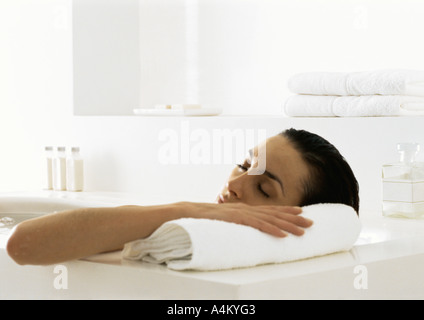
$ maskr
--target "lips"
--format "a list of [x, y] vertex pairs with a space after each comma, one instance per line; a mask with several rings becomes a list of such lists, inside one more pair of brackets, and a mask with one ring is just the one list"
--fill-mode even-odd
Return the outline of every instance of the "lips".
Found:
[[217, 200], [219, 204], [225, 203], [225, 199], [223, 195], [221, 194], [218, 195], [218, 200]]

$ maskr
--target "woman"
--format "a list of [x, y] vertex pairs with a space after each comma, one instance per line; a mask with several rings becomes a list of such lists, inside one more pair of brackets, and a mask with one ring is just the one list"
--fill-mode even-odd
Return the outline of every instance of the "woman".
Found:
[[[250, 158], [233, 170], [225, 186], [217, 198], [217, 203], [199, 203], [183, 202], [153, 206], [123, 206], [112, 208], [88, 208], [72, 210], [45, 216], [23, 222], [16, 227], [9, 239], [7, 246], [8, 254], [19, 264], [47, 265], [75, 259], [98, 253], [119, 250], [128, 242], [147, 237], [165, 222], [184, 217], [216, 219], [250, 226], [277, 237], [285, 237], [289, 233], [300, 237], [313, 222], [301, 216], [302, 206], [318, 203], [342, 203], [353, 207], [358, 214], [359, 208], [358, 184], [350, 167], [334, 146], [319, 136], [303, 130], [290, 129], [270, 138], [250, 152]], [[261, 168], [260, 163], [261, 150], [265, 150], [266, 168]]]

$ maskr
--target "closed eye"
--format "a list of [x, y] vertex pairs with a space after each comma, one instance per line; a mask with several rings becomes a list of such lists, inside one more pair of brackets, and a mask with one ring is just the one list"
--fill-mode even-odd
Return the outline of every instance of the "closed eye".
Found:
[[[264, 197], [268, 198], [270, 197], [269, 194], [266, 193], [263, 189], [261, 183], [258, 183], [257, 185], [257, 189]], [[250, 168], [243, 164], [237, 164], [237, 166], [240, 170], [245, 171], [246, 171]]]
[[246, 166], [241, 164], [237, 164], [237, 167], [244, 171], [247, 171], [249, 168]]
[[263, 189], [260, 183], [259, 182], [257, 186], [258, 189], [262, 194], [264, 196], [267, 198], [271, 197], [269, 195], [269, 194], [266, 193]]

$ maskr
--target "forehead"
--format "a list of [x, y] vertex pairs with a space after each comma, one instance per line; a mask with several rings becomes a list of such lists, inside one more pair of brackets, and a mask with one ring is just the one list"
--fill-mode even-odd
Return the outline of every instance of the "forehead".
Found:
[[306, 169], [307, 167], [299, 151], [296, 150], [288, 139], [280, 135], [277, 135], [266, 140], [266, 144], [267, 168], [270, 169], [272, 168], [277, 170], [285, 166], [288, 166], [292, 168]]
[[277, 156], [281, 156], [285, 158], [294, 158], [301, 159], [301, 156], [299, 152], [294, 148], [289, 140], [283, 136], [279, 135], [278, 135], [267, 139], [265, 142], [267, 150], [267, 155], [273, 156], [273, 155]]
[[296, 150], [288, 139], [280, 135], [278, 135], [268, 139], [256, 147], [254, 151], [255, 156], [265, 153], [266, 157], [266, 170], [279, 177], [283, 182], [287, 191], [296, 193], [302, 190], [303, 186], [302, 182], [309, 176], [309, 170], [307, 165], [299, 151]]
[[261, 143], [256, 147], [252, 150], [251, 155], [257, 156], [266, 155], [267, 167], [268, 169], [268, 159], [272, 162], [270, 165], [276, 165], [284, 163], [298, 162], [299, 161], [303, 162], [301, 154], [296, 150], [288, 139], [280, 135], [272, 137]]

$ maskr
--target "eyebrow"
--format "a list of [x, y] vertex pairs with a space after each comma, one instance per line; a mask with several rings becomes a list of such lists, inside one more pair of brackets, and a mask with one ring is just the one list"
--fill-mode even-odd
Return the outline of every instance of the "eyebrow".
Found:
[[266, 170], [264, 173], [266, 176], [276, 181], [280, 184], [281, 189], [284, 195], [285, 195], [285, 193], [284, 189], [283, 184], [279, 178], [275, 175]]
[[[279, 177], [272, 173], [267, 170], [266, 170], [262, 173], [264, 174], [271, 179], [277, 181], [279, 184], [284, 195], [285, 195], [285, 191], [284, 186], [282, 182], [279, 178]], [[251, 148], [249, 151], [250, 158], [251, 160], [254, 156], [253, 151]]]

